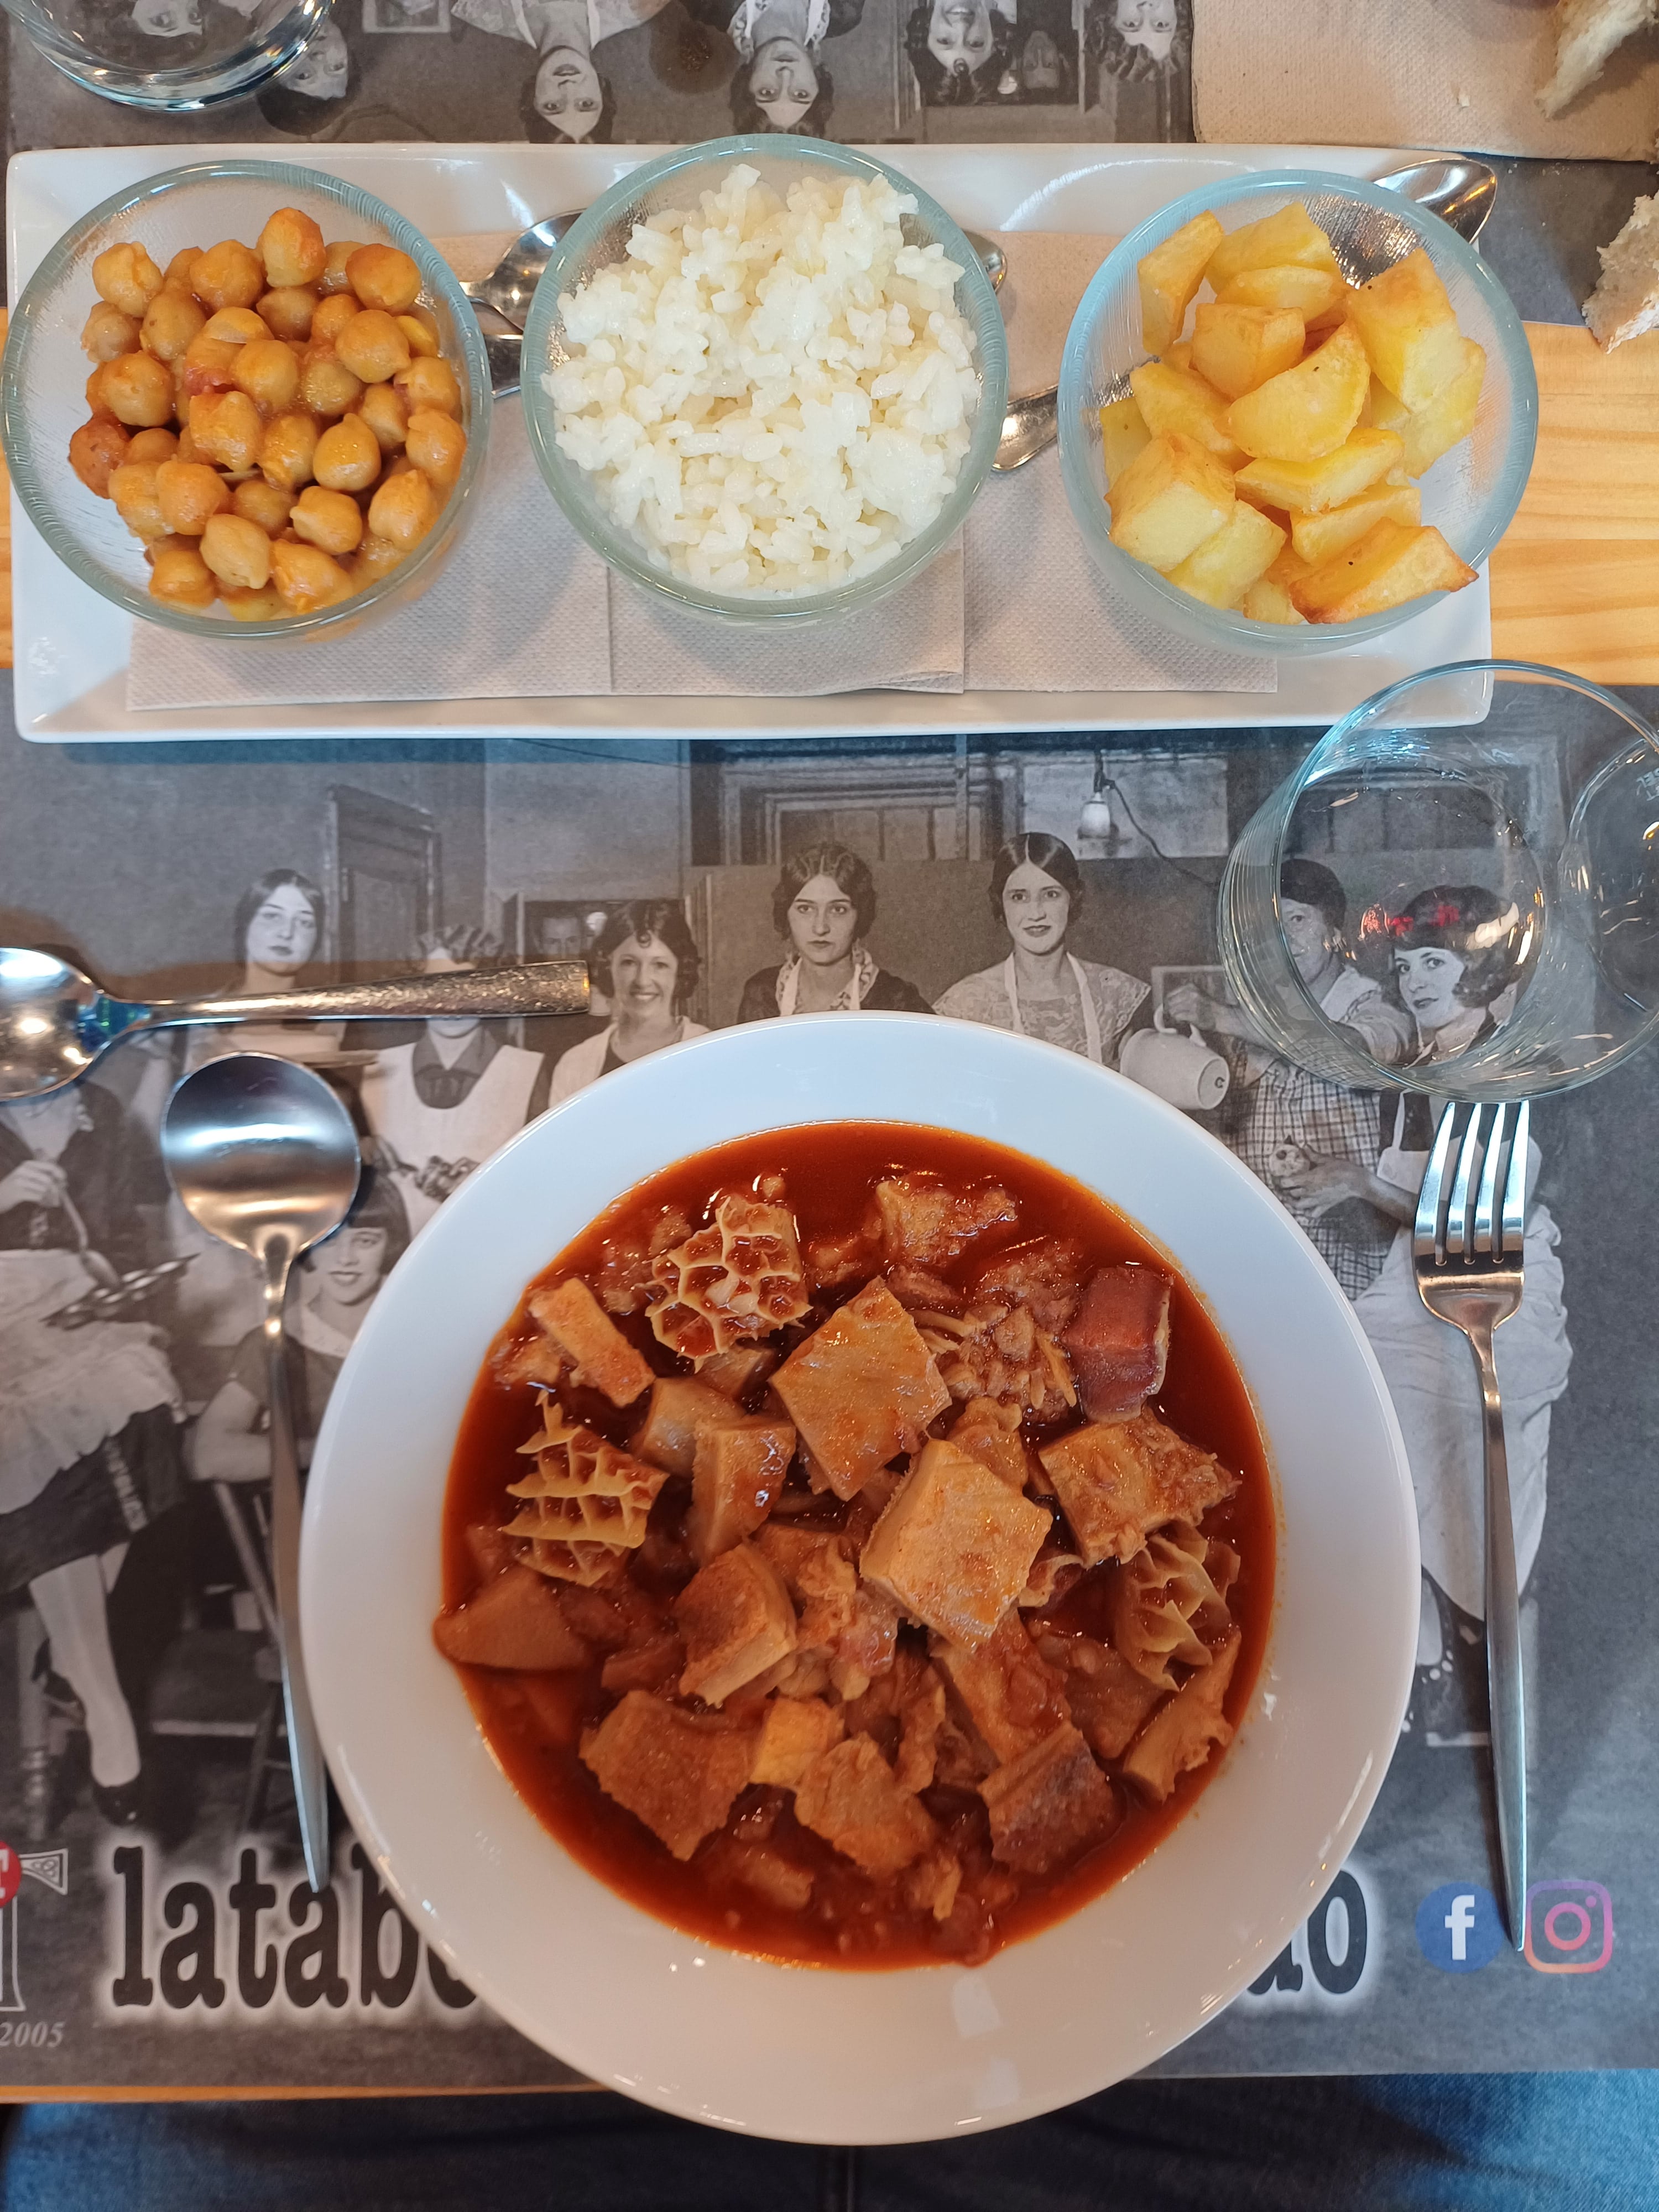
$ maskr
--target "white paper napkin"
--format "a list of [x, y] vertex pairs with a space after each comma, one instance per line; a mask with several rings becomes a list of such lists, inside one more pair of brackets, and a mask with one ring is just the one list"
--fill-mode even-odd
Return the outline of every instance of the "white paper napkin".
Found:
[[964, 534], [968, 689], [1037, 692], [1181, 690], [1273, 692], [1277, 688], [1276, 661], [1197, 646], [1170, 631], [1108, 589], [1071, 517], [1055, 448], [1016, 472], [988, 480], [970, 512]]

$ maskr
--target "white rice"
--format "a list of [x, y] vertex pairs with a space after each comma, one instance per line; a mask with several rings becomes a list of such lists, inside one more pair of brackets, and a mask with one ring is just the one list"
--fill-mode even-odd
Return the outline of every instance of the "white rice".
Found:
[[934, 520], [955, 485], [970, 443], [978, 395], [974, 333], [952, 297], [962, 271], [938, 246], [906, 245], [900, 221], [916, 204], [886, 183], [804, 174], [789, 186], [786, 204], [751, 167], [735, 166], [693, 213], [665, 210], [634, 228], [623, 260], [605, 266], [559, 301], [568, 355], [543, 380], [555, 404], [557, 444], [575, 465], [592, 474], [601, 508], [680, 580], [725, 593], [808, 593], [842, 585], [878, 568]]

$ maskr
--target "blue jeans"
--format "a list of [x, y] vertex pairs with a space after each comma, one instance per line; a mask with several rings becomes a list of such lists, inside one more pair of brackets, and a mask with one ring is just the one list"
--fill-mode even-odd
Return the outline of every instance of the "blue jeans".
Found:
[[602, 2091], [487, 2097], [158, 2105], [39, 2105], [17, 2111], [0, 2149], [0, 2212], [400, 2212], [476, 2206], [489, 2212], [1659, 2212], [1659, 2074], [1269, 2078], [1131, 2082], [1047, 2118], [962, 2141], [848, 2153], [738, 2138], [661, 2117]]

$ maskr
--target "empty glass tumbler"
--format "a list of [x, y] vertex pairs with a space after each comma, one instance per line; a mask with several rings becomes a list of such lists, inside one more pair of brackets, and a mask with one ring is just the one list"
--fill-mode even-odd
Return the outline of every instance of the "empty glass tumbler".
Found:
[[328, 19], [331, 0], [2, 0], [8, 13], [55, 66], [88, 90], [125, 104], [172, 112], [195, 110], [245, 94], [293, 61]]
[[1571, 1088], [1609, 1070], [1659, 1030], [1659, 734], [1613, 695], [1562, 672], [1518, 662], [1452, 665], [1407, 679], [1366, 702], [1328, 735], [1252, 819], [1228, 858], [1218, 903], [1221, 956], [1241, 1013], [1261, 1042], [1304, 1067], [1353, 1086], [1405, 1085], [1451, 1099], [1499, 1101]]

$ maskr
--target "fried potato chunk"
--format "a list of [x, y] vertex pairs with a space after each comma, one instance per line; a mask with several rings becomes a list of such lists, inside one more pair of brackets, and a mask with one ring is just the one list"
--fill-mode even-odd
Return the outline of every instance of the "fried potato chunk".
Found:
[[1416, 527], [1387, 520], [1378, 522], [1354, 544], [1291, 586], [1293, 602], [1311, 623], [1340, 623], [1389, 609], [1432, 592], [1462, 589], [1476, 580], [1477, 571], [1459, 558], [1437, 529], [1430, 525]]
[[1170, 573], [1170, 580], [1194, 597], [1218, 608], [1239, 608], [1247, 591], [1265, 572], [1286, 541], [1284, 529], [1245, 500], [1237, 498], [1226, 524]]
[[1138, 263], [1137, 274], [1142, 318], [1142, 341], [1150, 354], [1163, 355], [1180, 337], [1187, 312], [1202, 282], [1212, 255], [1224, 242], [1224, 234], [1219, 220], [1212, 211], [1202, 211]]
[[1130, 374], [1131, 391], [1152, 435], [1174, 432], [1184, 434], [1231, 468], [1240, 465], [1246, 457], [1227, 427], [1228, 399], [1193, 369], [1178, 368], [1165, 362], [1148, 362], [1137, 367]]
[[1191, 362], [1195, 371], [1230, 400], [1242, 396], [1301, 361], [1305, 337], [1304, 319], [1297, 310], [1268, 308], [1216, 301], [1201, 304], [1195, 312]]
[[1402, 465], [1405, 447], [1395, 433], [1385, 428], [1357, 428], [1343, 443], [1319, 458], [1309, 460], [1264, 458], [1254, 460], [1239, 471], [1235, 484], [1239, 496], [1296, 514], [1318, 514], [1346, 502]]
[[1338, 448], [1355, 429], [1370, 388], [1370, 363], [1357, 332], [1346, 322], [1311, 356], [1234, 402], [1224, 417], [1229, 435], [1253, 458], [1311, 461]]
[[1152, 434], [1132, 393], [1103, 406], [1099, 410], [1104, 472], [1109, 488], [1150, 441]]
[[1447, 290], [1426, 249], [1420, 247], [1359, 288], [1348, 301], [1348, 312], [1379, 383], [1413, 411], [1426, 407], [1465, 366], [1463, 338]]
[[1158, 434], [1123, 471], [1111, 489], [1112, 541], [1133, 557], [1167, 574], [1225, 524], [1235, 501], [1232, 476], [1222, 461], [1180, 432]]

